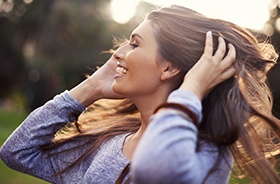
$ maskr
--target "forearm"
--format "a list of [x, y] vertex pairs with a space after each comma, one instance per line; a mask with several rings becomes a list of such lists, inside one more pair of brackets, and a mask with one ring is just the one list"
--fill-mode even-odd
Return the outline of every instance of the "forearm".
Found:
[[69, 95], [80, 103], [85, 107], [89, 106], [91, 104], [97, 100], [101, 98], [101, 96], [96, 89], [98, 87], [98, 83], [97, 85], [96, 82], [89, 78], [88, 78], [82, 82], [69, 91]]

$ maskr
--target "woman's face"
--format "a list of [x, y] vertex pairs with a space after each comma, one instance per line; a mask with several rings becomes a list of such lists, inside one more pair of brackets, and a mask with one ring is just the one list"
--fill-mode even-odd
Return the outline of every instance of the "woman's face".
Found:
[[151, 26], [149, 21], [144, 21], [133, 31], [128, 42], [126, 42], [120, 46], [114, 54], [114, 58], [119, 61], [116, 71], [119, 73], [115, 76], [115, 80], [112, 86], [114, 92], [120, 94], [129, 98], [138, 96], [149, 95], [155, 92], [158, 88], [161, 82], [160, 77], [160, 68], [161, 62], [156, 62], [158, 54], [158, 45], [156, 40]]

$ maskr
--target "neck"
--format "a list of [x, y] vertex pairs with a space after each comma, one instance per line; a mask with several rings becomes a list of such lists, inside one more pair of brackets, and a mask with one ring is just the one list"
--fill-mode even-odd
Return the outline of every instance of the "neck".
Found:
[[125, 143], [123, 147], [123, 154], [129, 159], [131, 159], [140, 139], [142, 139], [141, 138], [150, 122], [150, 118], [153, 114], [156, 108], [161, 104], [165, 102], [167, 98], [171, 91], [166, 89], [161, 88], [160, 86], [157, 91], [152, 94], [138, 96], [130, 97], [130, 99], [136, 106], [140, 113], [141, 119], [141, 125], [139, 129], [135, 134], [131, 135], [126, 138]]
[[153, 114], [156, 108], [161, 104], [165, 102], [170, 92], [171, 91], [166, 91], [164, 94], [164, 90], [159, 90], [160, 92], [152, 94], [154, 95], [149, 94], [147, 98], [147, 96], [143, 96], [135, 98], [132, 99], [132, 101], [136, 106], [140, 113], [141, 117], [141, 126], [137, 132], [135, 133], [134, 138], [136, 138], [140, 139], [150, 122], [150, 118]]

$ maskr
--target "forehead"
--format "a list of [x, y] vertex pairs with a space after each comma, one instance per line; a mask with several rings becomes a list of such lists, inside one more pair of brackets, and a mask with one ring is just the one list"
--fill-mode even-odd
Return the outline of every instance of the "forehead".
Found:
[[144, 21], [143, 22], [139, 24], [139, 26], [135, 28], [131, 34], [132, 35], [136, 35], [134, 34], [140, 35], [143, 39], [144, 40], [151, 40], [149, 39], [155, 40], [155, 39], [152, 27], [150, 23], [150, 21], [146, 20]]

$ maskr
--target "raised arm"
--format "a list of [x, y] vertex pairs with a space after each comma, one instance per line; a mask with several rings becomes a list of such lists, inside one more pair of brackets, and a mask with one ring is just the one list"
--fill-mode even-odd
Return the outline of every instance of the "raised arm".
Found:
[[[122, 98], [111, 91], [111, 85], [113, 81], [113, 76], [116, 74], [115, 69], [116, 63], [111, 57], [104, 65], [88, 78], [68, 92], [68, 91], [56, 96], [53, 100], [51, 100], [41, 107], [33, 111], [17, 129], [10, 136], [2, 146], [0, 152], [1, 159], [10, 167], [14, 169], [43, 179], [55, 183], [61, 183], [59, 176], [54, 175], [59, 171], [67, 166], [67, 164], [74, 160], [83, 153], [81, 149], [79, 154], [72, 150], [67, 156], [67, 162], [62, 162], [58, 156], [47, 157], [49, 153], [44, 152], [41, 148], [44, 145], [51, 143], [52, 139], [57, 131], [71, 121], [74, 121], [85, 109], [89, 105], [95, 101], [102, 98]], [[76, 142], [63, 145], [69, 148], [75, 146]], [[52, 153], [59, 151], [54, 149]]]

